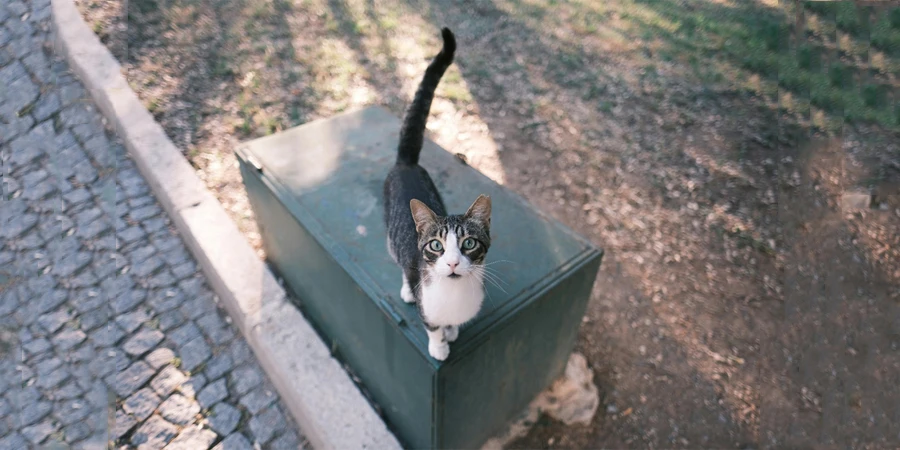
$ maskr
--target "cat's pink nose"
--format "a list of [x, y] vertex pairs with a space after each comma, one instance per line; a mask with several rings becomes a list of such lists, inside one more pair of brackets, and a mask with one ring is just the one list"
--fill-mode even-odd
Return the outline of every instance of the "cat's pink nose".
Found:
[[449, 262], [446, 264], [450, 267], [451, 271], [451, 272], [455, 271], [456, 267], [460, 264], [457, 262]]

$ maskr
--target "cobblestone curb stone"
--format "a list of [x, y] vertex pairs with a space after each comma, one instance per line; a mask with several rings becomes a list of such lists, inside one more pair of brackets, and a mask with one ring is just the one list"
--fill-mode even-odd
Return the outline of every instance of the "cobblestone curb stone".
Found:
[[[300, 313], [287, 300], [282, 289], [218, 202], [206, 188], [186, 160], [143, 106], [122, 75], [119, 64], [83, 21], [72, 0], [51, 0], [55, 51], [63, 56], [88, 90], [102, 113], [116, 129], [137, 166], [193, 254], [237, 327], [244, 336], [307, 438], [315, 448], [375, 448], [382, 449], [401, 448], [397, 441]], [[130, 429], [132, 443], [173, 438], [176, 427], [163, 417], [154, 415], [136, 430]], [[196, 327], [190, 323], [169, 334], [179, 340], [175, 345], [181, 347], [191, 346], [203, 361], [188, 360], [191, 366], [209, 365], [207, 348]], [[138, 352], [158, 337], [150, 331], [134, 329], [137, 333], [125, 351]], [[155, 370], [145, 362], [124, 369], [135, 379], [152, 376]], [[132, 271], [156, 271], [160, 261], [149, 257], [136, 264]], [[207, 439], [203, 434], [183, 432], [175, 438], [178, 442]], [[260, 394], [252, 390], [244, 403], [254, 405]], [[158, 391], [168, 391], [167, 382], [150, 383]], [[126, 311], [132, 302], [116, 299]], [[234, 409], [225, 403], [219, 403], [222, 412]], [[141, 411], [139, 398], [133, 401], [136, 413]], [[153, 300], [163, 309], [166, 302], [165, 298]], [[258, 406], [266, 415], [274, 406]], [[148, 390], [141, 394], [152, 399], [157, 395]], [[118, 383], [117, 390], [131, 387]], [[77, 258], [69, 264], [78, 264]]]

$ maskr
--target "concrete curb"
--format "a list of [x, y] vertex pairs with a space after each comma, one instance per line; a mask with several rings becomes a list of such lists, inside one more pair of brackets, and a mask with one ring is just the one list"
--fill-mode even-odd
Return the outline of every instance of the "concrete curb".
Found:
[[284, 291], [216, 199], [197, 176], [194, 170], [129, 87], [116, 60], [85, 23], [72, 0], [52, 0], [52, 20], [55, 49], [64, 58], [89, 91], [101, 112], [115, 128], [138, 167], [200, 265], [234, 322], [243, 334], [304, 433], [316, 449], [400, 448], [399, 443], [299, 311], [287, 301]]

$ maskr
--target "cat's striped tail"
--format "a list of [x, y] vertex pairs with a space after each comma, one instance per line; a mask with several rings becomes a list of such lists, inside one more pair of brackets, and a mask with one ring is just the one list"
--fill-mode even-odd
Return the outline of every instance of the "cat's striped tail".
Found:
[[400, 133], [399, 140], [397, 163], [401, 164], [414, 165], [418, 163], [419, 156], [423, 143], [425, 127], [436, 88], [448, 67], [452, 64], [456, 45], [455, 37], [447, 27], [441, 29], [444, 43], [441, 51], [432, 61], [428, 67], [411, 104], [407, 110]]

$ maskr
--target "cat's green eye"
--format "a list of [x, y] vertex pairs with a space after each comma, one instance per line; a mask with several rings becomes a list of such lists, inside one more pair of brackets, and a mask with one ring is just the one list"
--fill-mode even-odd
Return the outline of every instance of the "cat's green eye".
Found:
[[471, 238], [467, 238], [463, 241], [462, 246], [463, 250], [471, 250], [475, 248], [476, 244], [475, 240]]
[[429, 245], [430, 249], [436, 252], [439, 252], [443, 250], [443, 247], [440, 241], [436, 240], [429, 241]]

